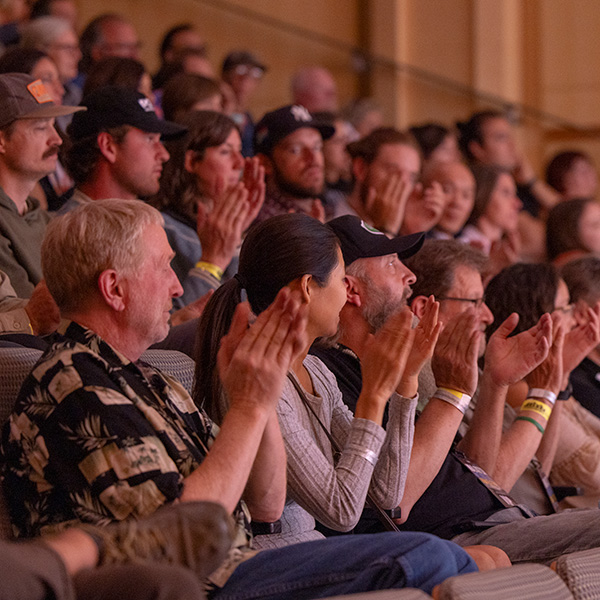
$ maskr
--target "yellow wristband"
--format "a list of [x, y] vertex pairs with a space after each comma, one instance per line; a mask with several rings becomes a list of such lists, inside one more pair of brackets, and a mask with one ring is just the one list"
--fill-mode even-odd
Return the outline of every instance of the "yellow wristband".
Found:
[[224, 272], [221, 268], [214, 264], [207, 262], [203, 261], [199, 261], [195, 266], [199, 269], [209, 272], [212, 275], [218, 280], [221, 281]]
[[533, 412], [539, 415], [546, 420], [549, 420], [553, 408], [542, 402], [530, 398], [525, 401], [521, 407], [521, 411], [528, 411]]

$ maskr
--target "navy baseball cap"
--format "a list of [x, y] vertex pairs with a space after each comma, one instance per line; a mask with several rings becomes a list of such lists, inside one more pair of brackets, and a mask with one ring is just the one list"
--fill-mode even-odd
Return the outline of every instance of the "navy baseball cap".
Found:
[[302, 128], [314, 128], [320, 132], [323, 140], [327, 140], [335, 134], [335, 129], [331, 124], [316, 118], [304, 107], [300, 105], [289, 105], [265, 114], [256, 126], [254, 142], [255, 152], [270, 155], [273, 149], [281, 140], [295, 131]]
[[68, 134], [74, 140], [79, 140], [88, 136], [95, 135], [107, 129], [124, 125], [132, 126], [149, 133], [160, 133], [162, 139], [174, 139], [183, 135], [188, 130], [184, 127], [169, 121], [162, 120], [157, 116], [152, 103], [146, 96], [134, 90], [116, 86], [106, 86], [96, 90], [85, 97], [81, 104], [87, 108], [87, 112], [75, 114], [68, 130]]
[[346, 215], [330, 220], [327, 224], [334, 232], [339, 240], [346, 267], [358, 259], [381, 256], [396, 253], [401, 260], [414, 255], [420, 250], [424, 242], [425, 236], [424, 232], [390, 238], [382, 232], [367, 224], [358, 217], [351, 215]]

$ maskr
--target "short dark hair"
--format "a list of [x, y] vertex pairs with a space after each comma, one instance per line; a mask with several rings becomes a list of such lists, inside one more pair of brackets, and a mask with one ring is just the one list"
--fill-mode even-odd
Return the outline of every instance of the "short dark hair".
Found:
[[173, 43], [174, 38], [179, 34], [183, 32], [189, 31], [193, 31], [195, 29], [192, 23], [182, 23], [174, 26], [167, 31], [163, 37], [160, 44], [159, 49], [159, 57], [163, 63], [165, 59], [165, 55], [171, 47]]
[[218, 83], [214, 80], [195, 73], [178, 73], [169, 79], [166, 83], [163, 89], [162, 106], [164, 118], [171, 121], [180, 122], [185, 118], [192, 108], [197, 102], [205, 100], [212, 96], [221, 94]]
[[409, 127], [409, 132], [413, 135], [419, 145], [424, 159], [428, 159], [436, 148], [440, 145], [451, 132], [451, 130], [445, 126], [437, 123], [429, 123], [418, 126]]
[[487, 259], [483, 253], [466, 244], [453, 240], [426, 240], [422, 248], [413, 256], [404, 260], [405, 265], [416, 275], [416, 281], [412, 286], [412, 295], [410, 300], [418, 296], [432, 296], [439, 297], [447, 294], [454, 284], [454, 277], [456, 269], [461, 266], [468, 267], [480, 273], [484, 270]]
[[120, 57], [115, 56], [102, 59], [92, 66], [86, 79], [83, 90], [83, 97], [100, 88], [111, 85], [116, 86], [123, 87], [137, 91], [142, 77], [146, 71], [144, 66], [140, 61], [127, 57]]
[[575, 150], [571, 150], [558, 153], [550, 160], [546, 167], [545, 174], [546, 182], [560, 193], [565, 193], [564, 178], [577, 160], [582, 160], [591, 163], [591, 157], [583, 152]]
[[548, 260], [552, 261], [562, 254], [569, 251], [576, 250], [588, 250], [582, 246], [579, 231], [579, 223], [586, 206], [595, 200], [587, 198], [580, 198], [561, 202], [556, 205], [550, 210], [546, 224], [546, 247]]
[[459, 132], [458, 141], [459, 147], [464, 156], [470, 161], [476, 160], [469, 147], [471, 142], [475, 142], [483, 146], [483, 127], [487, 121], [498, 118], [507, 118], [503, 112], [496, 110], [487, 110], [474, 113], [468, 121], [455, 123]]
[[43, 58], [49, 58], [47, 53], [35, 48], [27, 48], [16, 47], [8, 49], [5, 53], [0, 56], [0, 73], [21, 73], [30, 74], [37, 64]]
[[203, 406], [210, 416], [218, 423], [222, 422], [226, 409], [220, 392], [221, 388], [216, 367], [216, 359], [221, 340], [229, 329], [235, 308], [241, 301], [241, 289], [245, 289], [253, 312], [258, 315], [271, 304], [280, 290], [296, 279], [310, 273], [318, 285], [325, 286], [338, 262], [339, 243], [336, 236], [330, 228], [309, 216], [297, 213], [276, 216], [255, 225], [251, 228], [241, 248], [238, 275], [217, 289], [202, 314], [197, 337], [199, 344], [197, 355], [194, 400], [198, 406]]
[[368, 164], [372, 163], [375, 159], [381, 147], [386, 144], [394, 144], [405, 145], [415, 149], [421, 155], [420, 147], [414, 137], [408, 132], [403, 131], [390, 127], [376, 129], [368, 135], [354, 142], [348, 144], [347, 149], [352, 159], [361, 158]]
[[504, 320], [514, 312], [519, 314], [519, 322], [512, 335], [520, 333], [534, 326], [543, 314], [552, 312], [555, 308], [555, 300], [560, 278], [556, 267], [548, 263], [535, 264], [531, 263], [518, 263], [506, 268], [491, 279], [486, 288], [485, 295], [485, 301], [494, 316], [494, 323], [487, 328], [486, 336], [490, 336]]
[[[67, 171], [73, 180], [76, 187], [88, 181], [92, 175], [101, 156], [101, 153], [97, 141], [98, 133], [84, 137], [75, 141], [69, 136], [65, 142], [64, 165]], [[116, 127], [104, 130], [109, 133], [117, 143], [121, 143], [127, 133], [132, 127], [128, 125], [123, 125]]]
[[590, 304], [596, 303], [600, 298], [600, 258], [593, 256], [587, 256], [566, 263], [560, 270], [561, 275], [569, 289], [571, 301], [576, 302], [582, 300]]

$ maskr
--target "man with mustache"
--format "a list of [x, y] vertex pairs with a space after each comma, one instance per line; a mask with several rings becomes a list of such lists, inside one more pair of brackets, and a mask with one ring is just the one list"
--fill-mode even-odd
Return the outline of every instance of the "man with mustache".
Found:
[[54, 127], [55, 117], [70, 114], [85, 109], [77, 107], [55, 105], [41, 80], [36, 80], [25, 74], [8, 73], [0, 75], [0, 183], [0, 269], [7, 274], [19, 298], [29, 298], [35, 286], [42, 278], [40, 259], [40, 247], [43, 234], [49, 218], [46, 212], [41, 209], [38, 201], [29, 196], [37, 181], [55, 170], [59, 148], [62, 142]]
[[257, 219], [261, 221], [272, 216], [294, 212], [304, 213], [324, 221], [325, 215], [321, 199], [325, 181], [324, 170], [323, 141], [332, 137], [335, 131], [333, 126], [314, 117], [303, 105], [290, 105], [265, 114], [255, 128], [255, 151], [265, 168], [266, 180], [266, 192], [265, 201]]

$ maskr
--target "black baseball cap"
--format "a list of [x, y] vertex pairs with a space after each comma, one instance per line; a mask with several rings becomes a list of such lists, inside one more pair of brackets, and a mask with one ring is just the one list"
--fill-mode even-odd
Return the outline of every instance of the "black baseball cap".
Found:
[[247, 51], [242, 50], [238, 51], [229, 52], [225, 58], [222, 65], [222, 74], [240, 65], [245, 65], [255, 67], [263, 71], [263, 73], [267, 71], [267, 68], [255, 55]]
[[281, 140], [295, 131], [302, 128], [314, 128], [320, 132], [323, 140], [327, 140], [336, 132], [332, 124], [316, 118], [304, 107], [300, 105], [288, 105], [265, 114], [256, 126], [254, 141], [255, 152], [270, 155], [273, 149]]
[[339, 240], [346, 267], [358, 259], [381, 256], [396, 253], [401, 260], [414, 255], [420, 250], [424, 242], [425, 236], [424, 232], [390, 238], [382, 232], [367, 224], [358, 217], [351, 215], [346, 215], [330, 220], [327, 224], [334, 232]]
[[98, 89], [87, 95], [80, 103], [88, 109], [85, 113], [76, 113], [68, 129], [69, 136], [74, 140], [97, 134], [109, 128], [125, 125], [129, 125], [149, 133], [159, 133], [163, 139], [173, 139], [181, 136], [188, 130], [184, 127], [169, 121], [162, 120], [157, 116], [152, 103], [146, 96], [134, 90], [116, 86], [107, 86]]

